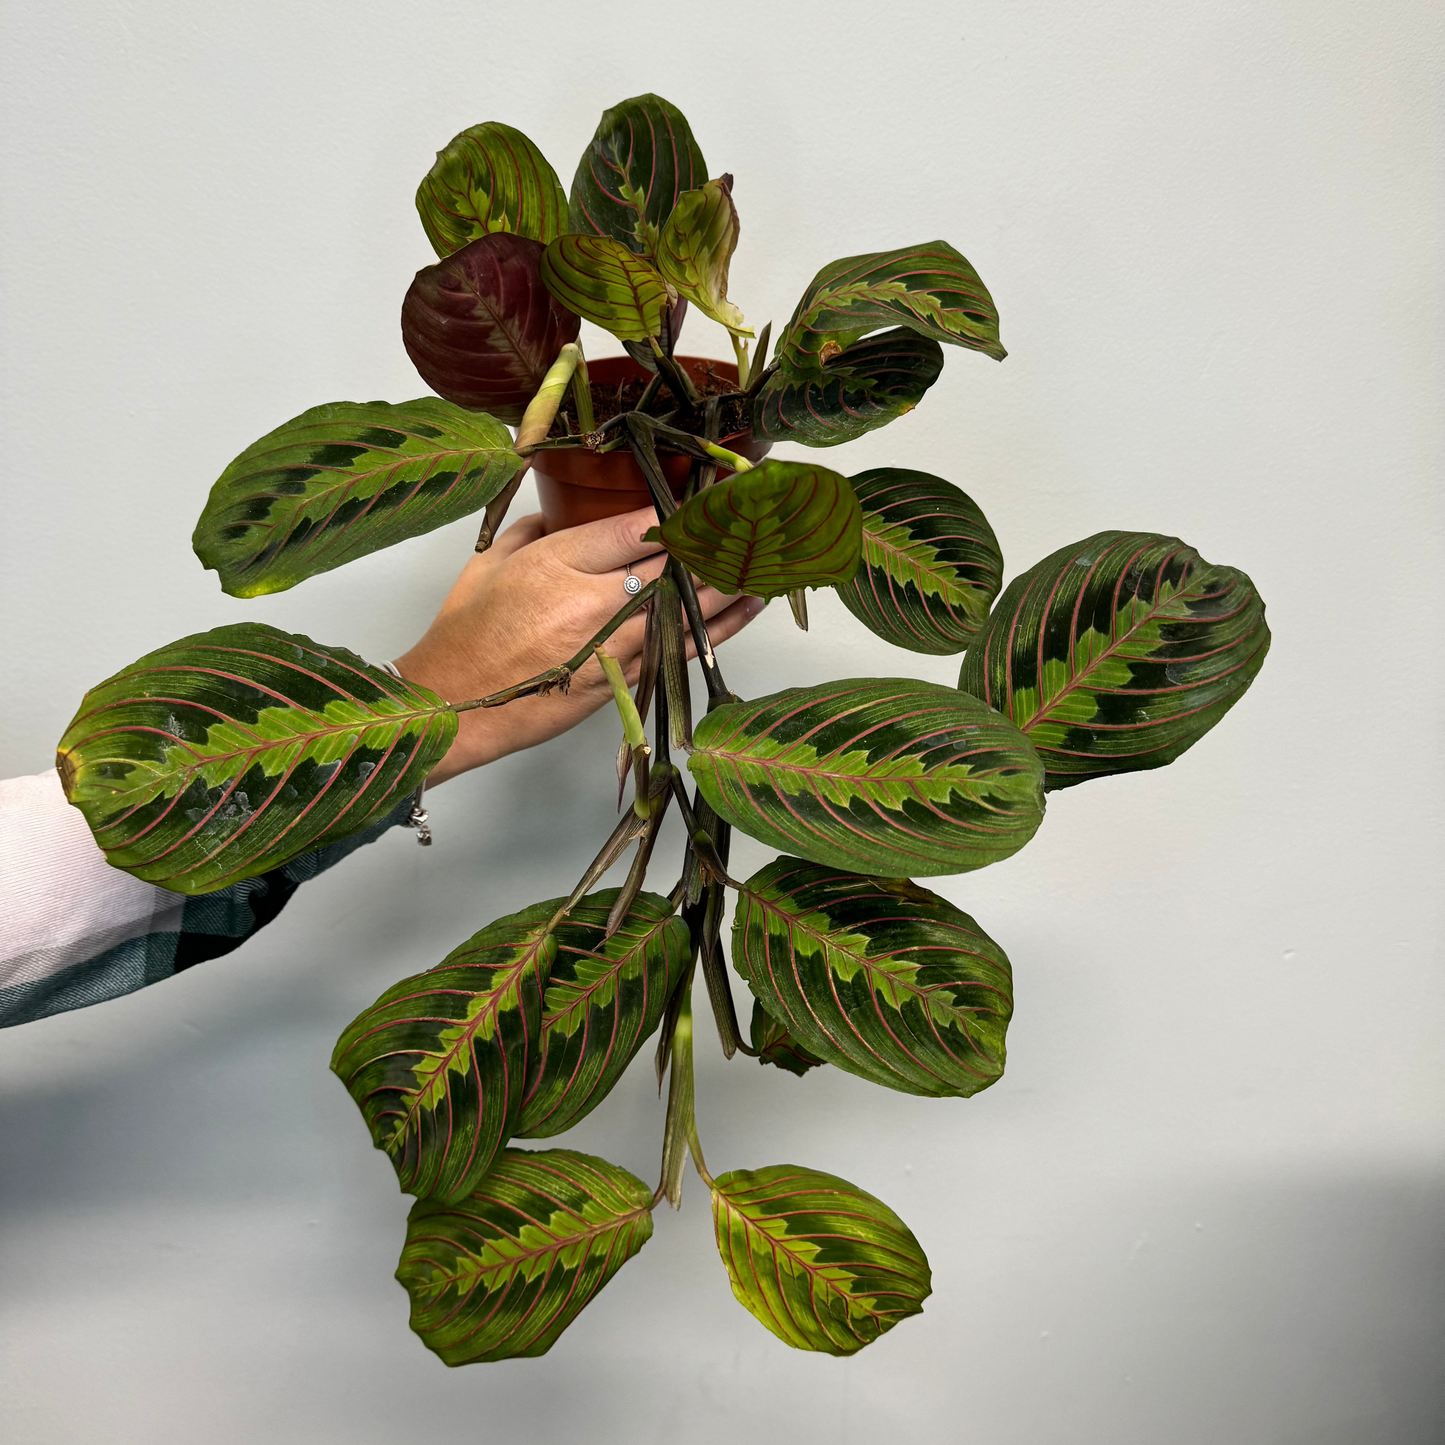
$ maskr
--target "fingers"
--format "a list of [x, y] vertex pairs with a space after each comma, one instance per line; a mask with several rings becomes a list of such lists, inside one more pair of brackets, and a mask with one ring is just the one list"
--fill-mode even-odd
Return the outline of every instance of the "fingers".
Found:
[[508, 556], [544, 535], [544, 521], [541, 513], [535, 513], [518, 518], [497, 537], [490, 550], [493, 555], [499, 558]]
[[[761, 613], [767, 605], [759, 598], [743, 597], [732, 602], [707, 620], [707, 631], [709, 640], [715, 648], [738, 633]], [[687, 655], [689, 659], [696, 658], [697, 649], [689, 631], [687, 643]]]
[[655, 510], [649, 507], [565, 530], [552, 535], [555, 554], [560, 561], [578, 571], [598, 575], [621, 569], [629, 563], [634, 563], [658, 553], [658, 544], [640, 541], [642, 534], [658, 522]]

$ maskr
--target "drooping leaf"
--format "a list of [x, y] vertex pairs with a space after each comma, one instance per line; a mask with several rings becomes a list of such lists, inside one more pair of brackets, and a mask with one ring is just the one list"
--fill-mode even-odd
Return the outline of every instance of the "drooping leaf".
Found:
[[811, 1053], [796, 1041], [785, 1028], [768, 1014], [758, 999], [754, 998], [750, 1029], [750, 1042], [762, 1065], [772, 1065], [801, 1077], [811, 1069], [822, 1065], [824, 1061]]
[[993, 531], [976, 502], [953, 484], [927, 473], [899, 468], [877, 468], [850, 478], [863, 510], [863, 562], [853, 580], [837, 590], [851, 613], [884, 640], [920, 653], [945, 654], [962, 651], [983, 624], [1002, 583], [1003, 560]]
[[529, 1072], [538, 1056], [543, 993], [557, 945], [549, 926], [557, 901], [535, 905], [486, 926], [434, 968], [396, 983], [347, 1027], [336, 1044], [331, 1065], [362, 1111], [375, 1146], [389, 1154], [403, 1192], [450, 1201], [462, 1200], [478, 1183], [509, 1138], [520, 1114]]
[[545, 994], [538, 1070], [525, 1098], [514, 1136], [549, 1137], [572, 1127], [608, 1095], [644, 1042], [655, 1032], [668, 1000], [690, 958], [690, 931], [665, 898], [652, 893], [640, 893], [617, 932], [605, 938], [608, 913], [621, 890], [609, 889], [584, 897], [556, 929], [556, 949]]
[[544, 248], [539, 242], [500, 232], [474, 241], [439, 263], [418, 272], [404, 299], [401, 315], [402, 338], [410, 358], [427, 384], [449, 401], [466, 408], [485, 411], [515, 427], [563, 345], [577, 339], [581, 319], [555, 299], [541, 282], [540, 265]]
[[567, 1150], [528, 1152], [508, 1148], [468, 1197], [450, 1206], [439, 1200], [419, 1200], [411, 1210], [397, 1277], [411, 1298], [411, 1328], [449, 1366], [545, 1354], [573, 1320], [652, 1235], [652, 1189], [628, 1172], [599, 1158]]
[[270, 432], [240, 454], [215, 483], [193, 534], [193, 550], [206, 568], [217, 572], [225, 593], [252, 598], [287, 589], [307, 578], [450, 523], [485, 506], [523, 466], [504, 427], [491, 416], [473, 414], [438, 398], [426, 397], [400, 404], [338, 402], [315, 407]]
[[856, 679], [782, 691], [750, 702], [720, 705], [697, 724], [689, 766], [705, 798], [720, 816], [754, 838], [822, 864], [885, 877], [937, 875], [972, 870], [1008, 857], [1030, 840], [1043, 816], [1043, 767], [1027, 738], [996, 712], [962, 692], [914, 679]]
[[1248, 576], [1230, 567], [1209, 564], [1179, 539], [1151, 533], [1106, 531], [1059, 550], [1012, 581], [964, 658], [959, 687], [1001, 711], [1029, 736], [1044, 762], [1047, 788], [1057, 789], [1109, 774], [1164, 766], [1192, 746], [1239, 700], [1261, 667], [1271, 642], [1263, 603]]
[[868, 1080], [908, 1093], [938, 1097], [972, 1095], [994, 1083], [1004, 1073], [1006, 1029], [1012, 1012], [1011, 970], [1006, 955], [972, 918], [941, 897], [906, 880], [875, 879], [782, 856], [753, 876], [741, 892], [733, 929], [733, 962], [759, 1001], [809, 1053]]
[[724, 176], [682, 194], [663, 228], [657, 252], [657, 267], [682, 298], [692, 301], [703, 313], [738, 335], [752, 337], [753, 331], [747, 327], [742, 313], [727, 297], [730, 261], [737, 244], [740, 228], [736, 209], [731, 197], [732, 176]]
[[725, 593], [744, 592], [767, 599], [799, 587], [837, 584], [848, 581], [857, 569], [861, 548], [861, 511], [850, 484], [840, 474], [816, 465], [768, 459], [746, 472], [738, 473], [694, 496], [648, 535], [659, 537], [666, 549], [707, 582]]
[[663, 314], [672, 305], [665, 280], [650, 262], [613, 240], [596, 236], [566, 235], [548, 244], [541, 261], [541, 277], [548, 290], [567, 308], [624, 341], [644, 341], [660, 334]]
[[712, 1197], [716, 1238], [736, 1299], [767, 1328], [791, 1347], [842, 1356], [854, 1354], [906, 1318], [919, 1313], [932, 1288], [929, 1262], [913, 1233], [889, 1207], [851, 1183], [824, 1172], [777, 1164], [757, 1171], [733, 1171], [716, 1180]]
[[575, 233], [608, 237], [640, 255], [656, 256], [659, 235], [682, 193], [701, 187], [707, 180], [707, 167], [685, 118], [673, 105], [653, 93], [627, 99], [604, 113], [594, 137], [581, 158], [573, 181], [569, 209], [569, 230]]
[[485, 234], [507, 232], [546, 244], [567, 230], [567, 197], [554, 170], [527, 135], [501, 122], [485, 122], [462, 131], [441, 151], [417, 191], [416, 204], [425, 231], [438, 256], [445, 257]]
[[936, 241], [891, 251], [844, 258], [822, 269], [805, 292], [774, 350], [786, 369], [812, 374], [861, 337], [881, 328], [901, 325], [946, 344], [957, 344], [1002, 360], [1006, 353], [999, 342], [997, 310], [984, 284], [970, 263], [947, 242]]
[[943, 361], [942, 348], [934, 341], [901, 327], [853, 343], [816, 373], [779, 369], [751, 402], [751, 425], [755, 437], [775, 442], [792, 441], [815, 447], [832, 446], [855, 439], [913, 410], [941, 372]]
[[68, 800], [80, 809], [111, 865], [187, 895], [210, 892], [265, 872], [378, 821], [415, 790], [450, 748], [458, 716], [434, 693], [390, 676], [343, 648], [326, 647], [262, 624], [242, 622], [181, 639], [142, 658], [88, 692], [58, 746], [56, 765]]

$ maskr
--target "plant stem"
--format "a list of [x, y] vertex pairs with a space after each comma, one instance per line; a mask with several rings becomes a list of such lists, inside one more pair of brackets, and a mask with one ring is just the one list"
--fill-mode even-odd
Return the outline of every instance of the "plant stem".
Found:
[[647, 584], [621, 608], [581, 650], [565, 663], [555, 666], [532, 678], [487, 696], [451, 705], [451, 710], [458, 713], [470, 710], [500, 706], [525, 696], [547, 693], [556, 688], [566, 691], [574, 674], [593, 656], [596, 646], [605, 641], [656, 594], [658, 583], [654, 581]]
[[590, 379], [586, 362], [578, 342], [578, 358], [577, 367], [572, 380], [573, 393], [577, 414], [579, 431], [585, 434], [593, 431], [596, 426], [590, 388]]
[[658, 372], [672, 391], [680, 406], [686, 411], [694, 411], [700, 403], [699, 396], [685, 369], [673, 357], [662, 350], [654, 338], [651, 343]]
[[691, 988], [692, 975], [690, 970], [682, 986], [682, 998], [672, 1038], [670, 1086], [664, 1140], [661, 1177], [654, 1203], [666, 1198], [674, 1209], [680, 1208], [682, 1177], [686, 1154], [691, 1152], [695, 1169], [710, 1190], [714, 1183], [704, 1160], [696, 1126], [692, 1038]]
[[736, 334], [729, 332], [729, 336], [735, 355], [738, 373], [738, 384], [740, 389], [746, 390], [749, 379], [749, 360], [747, 343], [739, 338]]

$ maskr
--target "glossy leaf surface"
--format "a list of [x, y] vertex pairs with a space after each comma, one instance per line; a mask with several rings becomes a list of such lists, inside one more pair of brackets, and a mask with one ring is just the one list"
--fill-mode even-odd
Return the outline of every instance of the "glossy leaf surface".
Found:
[[1271, 642], [1262, 601], [1248, 576], [1230, 567], [1209, 564], [1179, 539], [1151, 533], [1108, 531], [1056, 552], [1011, 582], [964, 659], [959, 686], [1004, 713], [1031, 738], [1045, 764], [1047, 788], [1056, 789], [1108, 774], [1164, 766], [1193, 745], [1239, 700], [1261, 667]]
[[797, 587], [837, 584], [849, 580], [857, 569], [861, 548], [861, 510], [849, 482], [837, 473], [817, 465], [768, 459], [697, 494], [665, 520], [656, 532], [669, 553], [683, 562], [698, 576], [721, 591], [773, 598]]
[[546, 244], [567, 230], [567, 197], [554, 170], [528, 136], [501, 122], [486, 122], [461, 131], [441, 152], [417, 191], [416, 204], [426, 234], [439, 257], [446, 257], [481, 236], [502, 231]]
[[329, 647], [257, 623], [242, 623], [183, 638], [144, 657], [89, 691], [59, 744], [56, 765], [68, 800], [80, 809], [110, 863], [147, 881], [187, 894], [206, 893], [258, 875], [380, 820], [416, 788], [450, 748], [458, 718], [436, 695], [388, 675], [343, 648]]
[[750, 1042], [762, 1065], [772, 1065], [801, 1077], [811, 1069], [820, 1066], [824, 1061], [811, 1053], [796, 1041], [782, 1024], [774, 1019], [754, 997], [750, 1028]]
[[961, 489], [932, 474], [900, 468], [877, 468], [850, 478], [863, 511], [863, 562], [851, 583], [838, 587], [840, 597], [853, 614], [883, 640], [920, 653], [940, 655], [962, 651], [983, 624], [1002, 583], [1003, 561], [996, 537], [978, 505]]
[[[615, 935], [605, 938], [608, 913], [621, 890], [609, 889], [584, 897], [556, 929], [556, 947], [545, 994], [541, 1037], [540, 1068], [527, 1093], [514, 1136], [547, 1138], [573, 1126], [608, 1095], [644, 1042], [655, 1032], [668, 1000], [690, 958], [690, 931], [664, 898], [647, 892], [639, 895]], [[555, 909], [562, 900], [544, 906]]]
[[908, 1093], [940, 1097], [973, 1095], [993, 1083], [1004, 1073], [1006, 1029], [1012, 1012], [1011, 970], [1006, 955], [970, 917], [943, 898], [906, 880], [875, 879], [783, 856], [750, 878], [740, 896], [733, 928], [733, 963], [763, 1006], [811, 1054], [866, 1079]]
[[752, 401], [751, 424], [756, 437], [776, 442], [793, 441], [815, 447], [830, 446], [853, 440], [913, 410], [941, 372], [944, 354], [936, 341], [901, 327], [854, 342], [819, 371], [799, 372], [787, 369], [776, 372]]
[[915, 679], [856, 679], [781, 691], [763, 698], [717, 707], [696, 726], [689, 766], [709, 804], [727, 821], [759, 840], [822, 864], [888, 877], [946, 874], [972, 870], [1008, 857], [1030, 840], [1043, 816], [1043, 768], [1030, 742], [1006, 719], [966, 694]]
[[193, 534], [193, 550], [206, 568], [218, 572], [223, 590], [232, 596], [253, 597], [286, 590], [307, 578], [440, 527], [480, 509], [496, 496], [523, 465], [504, 426], [490, 416], [472, 414], [436, 397], [425, 397], [401, 404], [337, 402], [312, 408], [256, 441], [235, 459], [215, 483]]
[[572, 185], [569, 207], [569, 228], [573, 233], [608, 237], [638, 254], [656, 256], [660, 233], [682, 193], [702, 187], [708, 178], [706, 165], [685, 118], [677, 108], [655, 94], [646, 94], [624, 101], [604, 113], [594, 137], [578, 166]]
[[947, 242], [937, 241], [891, 251], [844, 258], [825, 267], [814, 278], [777, 343], [775, 354], [788, 369], [814, 373], [836, 352], [874, 330], [901, 325], [943, 343], [964, 346], [1001, 360], [1006, 354], [999, 341], [997, 310], [984, 284], [970, 263]]
[[795, 1348], [839, 1355], [852, 1355], [910, 1316], [919, 1313], [932, 1288], [929, 1263], [913, 1233], [888, 1206], [847, 1181], [819, 1171], [781, 1165], [753, 1171], [737, 1170], [718, 1178], [713, 1193], [713, 1219], [718, 1246], [737, 1300], [783, 1342]]
[[452, 1205], [425, 1199], [412, 1206], [397, 1277], [411, 1298], [411, 1326], [429, 1349], [451, 1365], [544, 1355], [581, 1311], [652, 1235], [652, 1189], [623, 1169], [595, 1157], [566, 1150], [531, 1152], [507, 1149], [470, 1196]]
[[752, 336], [741, 311], [727, 298], [730, 261], [737, 244], [740, 226], [731, 194], [732, 177], [724, 175], [682, 195], [663, 228], [657, 254], [658, 268], [682, 298], [691, 301], [706, 315], [741, 336]]
[[508, 1139], [520, 1114], [530, 1064], [540, 1036], [543, 994], [556, 945], [549, 928], [556, 901], [532, 906], [486, 926], [432, 969], [396, 983], [349, 1025], [338, 1041], [330, 1065], [361, 1109], [376, 1147], [389, 1154], [403, 1192], [451, 1201], [464, 1198], [478, 1183]]
[[659, 335], [664, 313], [672, 305], [664, 279], [649, 260], [632, 253], [619, 243], [602, 237], [566, 235], [547, 246], [541, 261], [541, 276], [546, 287], [563, 306], [624, 341], [643, 341]]
[[424, 381], [440, 395], [459, 406], [486, 412], [515, 427], [563, 345], [577, 339], [581, 320], [552, 296], [541, 281], [540, 266], [544, 248], [539, 242], [499, 232], [470, 243], [441, 262], [418, 272], [403, 302], [400, 324], [405, 348]]

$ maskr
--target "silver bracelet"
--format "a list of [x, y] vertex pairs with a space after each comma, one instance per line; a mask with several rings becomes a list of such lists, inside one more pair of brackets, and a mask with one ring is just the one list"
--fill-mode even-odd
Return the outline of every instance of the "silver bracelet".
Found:
[[[416, 840], [420, 846], [427, 847], [431, 845], [433, 840], [432, 833], [429, 823], [429, 815], [423, 804], [423, 800], [426, 784], [424, 779], [413, 796], [409, 813], [403, 825], [415, 830]], [[393, 662], [385, 661], [380, 664], [382, 669], [399, 681], [405, 681]]]

